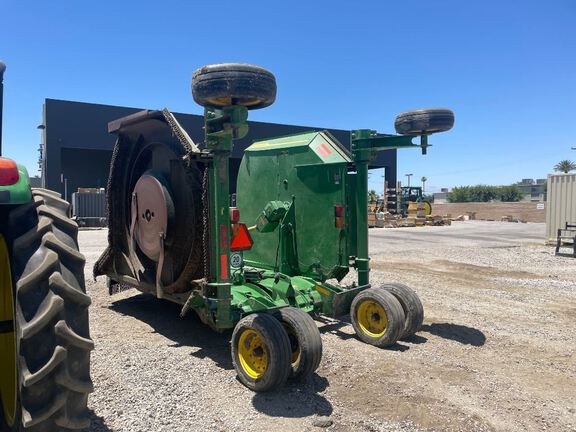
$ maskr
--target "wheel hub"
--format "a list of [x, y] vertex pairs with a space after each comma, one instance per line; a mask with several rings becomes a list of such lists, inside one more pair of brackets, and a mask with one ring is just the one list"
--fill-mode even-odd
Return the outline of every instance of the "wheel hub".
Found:
[[169, 193], [160, 178], [151, 174], [145, 174], [140, 177], [135, 186], [133, 192], [132, 208], [131, 208], [134, 224], [133, 235], [141, 251], [149, 258], [154, 261], [158, 261], [162, 251], [162, 239], [165, 238], [169, 228], [169, 222], [173, 213], [173, 203]]
[[268, 362], [267, 361], [267, 355], [266, 346], [261, 335], [255, 330], [250, 329], [243, 332], [238, 343], [238, 354], [241, 366], [250, 377], [254, 379], [260, 378], [266, 371]]
[[388, 326], [388, 321], [386, 312], [382, 306], [378, 302], [371, 300], [366, 300], [360, 304], [357, 310], [357, 315], [358, 323], [363, 332], [372, 337], [380, 337], [384, 335]]

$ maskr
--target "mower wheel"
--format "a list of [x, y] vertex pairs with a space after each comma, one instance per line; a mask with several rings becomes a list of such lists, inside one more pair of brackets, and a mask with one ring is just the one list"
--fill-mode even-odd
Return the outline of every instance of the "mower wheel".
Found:
[[284, 385], [287, 380], [291, 370], [291, 349], [288, 335], [280, 322], [270, 314], [262, 313], [254, 313], [240, 320], [234, 329], [232, 337], [232, 359], [239, 379], [245, 386], [254, 391], [263, 392], [278, 388]]
[[380, 287], [380, 288], [389, 292], [394, 295], [401, 305], [406, 318], [404, 328], [402, 333], [400, 339], [404, 339], [413, 335], [420, 330], [423, 322], [424, 314], [423, 306], [416, 292], [406, 285], [399, 283], [386, 283]]
[[401, 305], [394, 295], [384, 290], [376, 288], [370, 288], [357, 295], [352, 302], [350, 315], [353, 327], [359, 339], [366, 343], [383, 348], [394, 344], [400, 337], [404, 327], [405, 319], [404, 312]]
[[201, 106], [218, 108], [235, 105], [244, 106], [248, 109], [258, 109], [270, 106], [276, 99], [276, 83], [274, 75], [269, 71], [259, 66], [237, 63], [223, 63], [204, 66], [193, 73], [192, 82], [192, 91], [194, 100]]
[[286, 307], [279, 310], [276, 316], [281, 322], [288, 335], [291, 347], [291, 371], [290, 378], [295, 380], [306, 377], [314, 372], [319, 366], [322, 356], [322, 342], [319, 330], [311, 316], [300, 309], [292, 307]]
[[404, 135], [426, 135], [434, 133], [448, 131], [454, 126], [454, 115], [451, 110], [442, 108], [434, 108], [432, 109], [421, 109], [404, 112], [399, 114], [395, 120], [395, 129], [397, 133]]
[[95, 347], [89, 335], [88, 310], [91, 301], [85, 290], [84, 268], [85, 258], [79, 253], [77, 239], [78, 227], [68, 216], [69, 205], [56, 193], [42, 189], [32, 189], [33, 202], [17, 207], [9, 213], [7, 230], [12, 259], [12, 271], [15, 294], [15, 326], [17, 357], [16, 369], [18, 386], [16, 394], [17, 414], [15, 421], [8, 425], [9, 431], [44, 431], [49, 432], [77, 430], [88, 427], [90, 423], [87, 407], [88, 394], [94, 390], [90, 377], [90, 351]]

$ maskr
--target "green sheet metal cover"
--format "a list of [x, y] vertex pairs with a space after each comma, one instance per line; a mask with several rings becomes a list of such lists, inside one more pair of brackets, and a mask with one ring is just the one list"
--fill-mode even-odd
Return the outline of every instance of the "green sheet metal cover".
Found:
[[[287, 241], [297, 249], [299, 269], [290, 276], [299, 274], [320, 278], [333, 274], [335, 268], [347, 267], [346, 228], [336, 228], [334, 212], [336, 205], [346, 205], [345, 187], [347, 166], [351, 161], [345, 149], [328, 134], [321, 132], [311, 132], [255, 142], [246, 150], [239, 171], [237, 189], [237, 203], [243, 222], [253, 225], [269, 201], [281, 201], [289, 204], [293, 202], [295, 208], [293, 225], [295, 242]], [[265, 234], [253, 231], [254, 247], [244, 255], [248, 261], [265, 268], [273, 268], [282, 261], [282, 250], [278, 249], [279, 233], [279, 229]]]
[[315, 154], [316, 158], [310, 158], [309, 164], [321, 164], [344, 163], [352, 162], [344, 147], [326, 133], [313, 131], [307, 133], [284, 136], [276, 138], [257, 141], [245, 150], [246, 153], [260, 152], [286, 152], [289, 148], [293, 152], [305, 152], [312, 150], [311, 156]]

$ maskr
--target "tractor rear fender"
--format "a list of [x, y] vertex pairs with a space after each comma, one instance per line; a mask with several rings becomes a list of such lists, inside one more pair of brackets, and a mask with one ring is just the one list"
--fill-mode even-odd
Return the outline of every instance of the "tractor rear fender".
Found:
[[15, 205], [22, 204], [32, 201], [32, 196], [28, 172], [24, 166], [20, 165], [16, 165], [11, 161], [4, 158], [0, 158], [0, 162], [6, 160], [6, 164], [0, 164], [0, 170], [7, 170], [12, 168], [7, 165], [15, 165], [18, 173], [18, 178], [15, 183], [6, 185], [0, 185], [0, 205]]

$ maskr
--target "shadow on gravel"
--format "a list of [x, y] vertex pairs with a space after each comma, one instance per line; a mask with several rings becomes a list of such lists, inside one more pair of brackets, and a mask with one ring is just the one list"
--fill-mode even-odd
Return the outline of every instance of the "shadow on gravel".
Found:
[[317, 393], [324, 391], [329, 385], [328, 380], [315, 374], [304, 383], [300, 382], [289, 385], [277, 391], [262, 393], [257, 393], [253, 395], [252, 403], [255, 409], [262, 413], [272, 417], [302, 418], [312, 416], [329, 416], [333, 413], [333, 408], [330, 402], [323, 396]]
[[342, 328], [351, 325], [349, 316], [341, 317], [338, 321], [320, 316], [314, 319], [324, 324], [324, 325], [318, 328], [321, 334], [329, 333], [335, 335], [341, 339], [346, 340], [351, 339], [356, 337], [354, 333], [347, 333], [340, 330]]
[[179, 317], [181, 306], [165, 300], [159, 300], [149, 295], [141, 294], [136, 296], [116, 301], [111, 304], [110, 309], [121, 314], [131, 316], [150, 325], [157, 333], [173, 341], [169, 346], [174, 347], [186, 346], [200, 348], [190, 355], [200, 358], [210, 358], [221, 367], [229, 370], [233, 368], [230, 352], [230, 333], [217, 333], [201, 322], [195, 313], [191, 312], [183, 318]]
[[423, 325], [421, 329], [423, 331], [446, 339], [453, 340], [462, 344], [477, 346], [485, 345], [486, 337], [483, 332], [474, 328], [456, 324], [446, 323], [434, 323], [430, 325]]
[[[340, 330], [343, 327], [351, 325], [350, 318], [348, 315], [343, 317], [338, 321], [334, 321], [333, 319], [320, 316], [314, 319], [324, 324], [324, 325], [318, 328], [321, 334], [333, 334], [343, 340], [353, 339], [357, 338], [355, 333], [347, 333]], [[381, 348], [386, 350], [403, 352], [411, 348], [398, 342], [390, 346], [383, 348]], [[415, 344], [426, 342], [428, 338], [417, 336], [413, 336], [405, 340], [408, 342]]]
[[103, 417], [97, 415], [93, 410], [89, 410], [90, 419], [91, 423], [89, 429], [85, 430], [88, 432], [112, 432], [112, 428], [111, 430], [105, 423], [105, 421]]
[[429, 340], [425, 337], [416, 334], [403, 339], [402, 338], [403, 341], [408, 342], [415, 345], [424, 343], [428, 341]]

